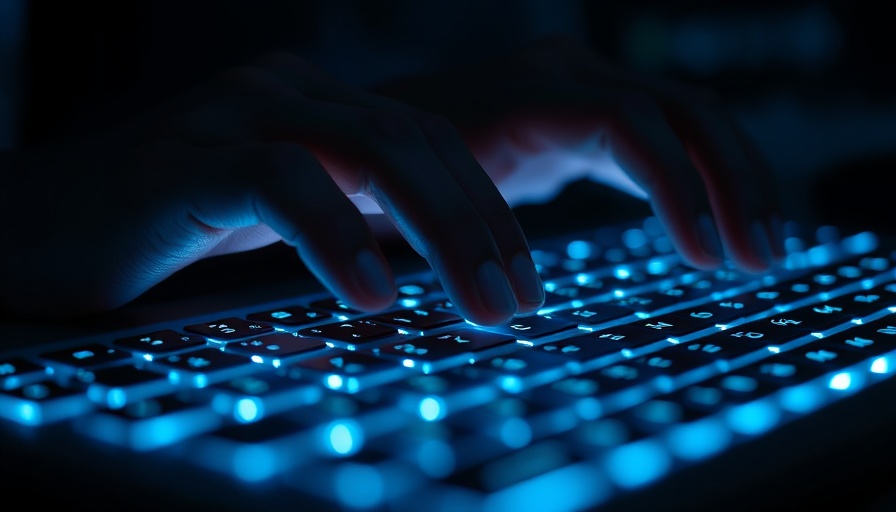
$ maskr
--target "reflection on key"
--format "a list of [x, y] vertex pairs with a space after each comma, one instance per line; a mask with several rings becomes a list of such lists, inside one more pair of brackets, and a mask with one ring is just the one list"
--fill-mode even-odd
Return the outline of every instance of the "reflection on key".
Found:
[[216, 342], [220, 342], [234, 340], [269, 333], [275, 329], [269, 324], [250, 321], [234, 317], [229, 317], [209, 322], [185, 326], [184, 330], [206, 337], [209, 341]]
[[[106, 364], [127, 359], [132, 357], [131, 353], [124, 350], [119, 350], [102, 344], [95, 343], [78, 346], [73, 348], [43, 353], [40, 357], [56, 363], [62, 364], [73, 369], [78, 368], [94, 368]], [[60, 368], [57, 364], [56, 367]]]

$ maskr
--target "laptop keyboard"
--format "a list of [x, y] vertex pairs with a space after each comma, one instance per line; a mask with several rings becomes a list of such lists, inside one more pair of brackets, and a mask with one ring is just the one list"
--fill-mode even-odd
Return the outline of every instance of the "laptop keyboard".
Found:
[[[640, 221], [532, 243], [534, 260], [546, 286], [543, 310], [496, 327], [475, 326], [463, 320], [429, 272], [404, 277], [395, 307], [378, 315], [356, 312], [330, 296], [318, 294], [192, 319], [0, 354], [0, 426], [23, 439], [45, 430], [96, 453], [98, 466], [111, 450], [118, 461], [164, 460], [212, 475], [227, 487], [271, 489], [300, 501], [307, 496], [334, 509], [417, 510], [422, 500], [464, 510], [589, 510], [712, 458], [889, 377], [896, 358], [896, 276], [893, 250], [871, 232], [846, 234], [824, 227], [807, 236], [789, 235], [786, 261], [772, 272], [753, 276], [730, 268], [701, 272], [683, 264], [653, 217]], [[127, 479], [129, 464], [118, 464], [113, 474]]]

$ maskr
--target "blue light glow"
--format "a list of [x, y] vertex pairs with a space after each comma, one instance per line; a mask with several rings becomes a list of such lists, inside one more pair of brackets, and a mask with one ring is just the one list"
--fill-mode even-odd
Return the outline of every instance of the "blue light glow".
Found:
[[514, 376], [504, 376], [500, 378], [499, 383], [500, 387], [509, 393], [513, 393], [515, 394], [521, 392], [523, 389], [523, 383], [518, 377]]
[[266, 447], [255, 445], [240, 446], [234, 454], [232, 468], [237, 477], [248, 482], [256, 482], [264, 480], [273, 476], [276, 472], [276, 455], [271, 450]]
[[833, 376], [830, 380], [828, 385], [831, 389], [838, 390], [846, 390], [850, 387], [852, 383], [852, 379], [850, 373], [846, 372], [842, 372]]
[[243, 398], [239, 400], [234, 408], [234, 415], [236, 420], [242, 423], [249, 423], [258, 420], [262, 415], [262, 404], [253, 398]]
[[626, 279], [630, 277], [631, 273], [630, 269], [624, 266], [619, 266], [614, 269], [614, 274], [616, 278], [621, 279]]
[[663, 476], [669, 469], [671, 462], [669, 455], [657, 441], [651, 439], [647, 439], [619, 447], [611, 452], [606, 459], [607, 468], [610, 476], [615, 483], [624, 488], [636, 488], [647, 484]]
[[764, 400], [738, 406], [729, 411], [727, 417], [729, 424], [734, 431], [748, 435], [757, 435], [770, 429], [778, 422], [780, 415], [779, 410]]
[[363, 432], [358, 424], [351, 420], [343, 420], [332, 423], [326, 430], [325, 441], [330, 451], [335, 454], [341, 456], [346, 456], [357, 452], [363, 444]]
[[712, 418], [689, 424], [685, 424], [675, 427], [669, 434], [667, 445], [672, 452], [679, 457], [686, 460], [698, 460], [709, 456], [725, 448], [731, 440], [731, 434], [717, 419]]
[[644, 231], [637, 229], [629, 229], [622, 233], [623, 244], [630, 249], [634, 249], [643, 246], [648, 242], [648, 238]]
[[126, 393], [121, 389], [116, 388], [109, 391], [106, 398], [107, 406], [111, 409], [119, 409], [125, 406], [127, 402]]
[[383, 476], [377, 468], [367, 465], [349, 463], [339, 467], [335, 475], [335, 483], [336, 493], [340, 501], [352, 508], [370, 508], [378, 506], [385, 497], [385, 484]]
[[523, 419], [514, 417], [507, 420], [503, 423], [500, 429], [499, 436], [502, 442], [510, 448], [521, 448], [529, 444], [532, 439], [532, 432], [528, 423]]
[[818, 388], [810, 384], [804, 384], [804, 385], [788, 388], [782, 391], [781, 396], [781, 405], [785, 408], [796, 413], [807, 413], [821, 406], [823, 401], [823, 396]]
[[649, 274], [656, 275], [660, 275], [666, 273], [668, 270], [668, 265], [665, 261], [657, 259], [653, 259], [648, 262], [646, 269]]
[[889, 372], [889, 367], [888, 360], [884, 357], [879, 357], [873, 361], [870, 367], [870, 372], [878, 374], [885, 374]]
[[580, 240], [576, 240], [569, 243], [566, 250], [569, 257], [573, 259], [586, 259], [590, 257], [592, 252], [591, 244], [585, 241]]
[[455, 468], [455, 458], [454, 453], [449, 445], [443, 441], [435, 440], [426, 440], [419, 448], [416, 453], [416, 461], [421, 470], [429, 476], [433, 478], [442, 478], [451, 474]]
[[430, 397], [423, 398], [420, 402], [418, 410], [420, 417], [424, 420], [430, 422], [439, 420], [443, 417], [444, 409], [444, 405], [441, 399], [437, 397]]
[[333, 374], [330, 375], [325, 378], [325, 385], [331, 389], [337, 390], [341, 388], [343, 384], [343, 380], [341, 376]]

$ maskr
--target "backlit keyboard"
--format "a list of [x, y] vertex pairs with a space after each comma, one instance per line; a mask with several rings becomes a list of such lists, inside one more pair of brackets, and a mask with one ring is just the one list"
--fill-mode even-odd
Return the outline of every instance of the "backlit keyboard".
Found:
[[729, 268], [704, 272], [684, 265], [654, 218], [530, 243], [547, 294], [543, 310], [496, 327], [475, 326], [463, 320], [429, 272], [403, 277], [396, 306], [378, 314], [357, 313], [329, 295], [317, 294], [225, 311], [202, 318], [137, 327], [109, 335], [72, 339], [0, 354], [0, 430], [49, 460], [65, 451], [115, 486], [124, 481], [156, 482], [167, 491], [186, 496], [201, 489], [227, 507], [275, 506], [287, 503], [315, 510], [600, 510], [624, 496], [655, 485], [688, 468], [704, 463], [890, 377], [896, 362], [896, 278], [893, 249], [873, 233], [841, 233], [831, 227], [787, 239], [787, 259], [774, 271], [755, 276]]

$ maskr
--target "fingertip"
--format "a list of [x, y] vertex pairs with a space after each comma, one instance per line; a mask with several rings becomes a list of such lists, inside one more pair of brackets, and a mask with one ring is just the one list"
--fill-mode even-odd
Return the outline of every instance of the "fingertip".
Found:
[[545, 296], [543, 284], [532, 259], [528, 251], [518, 253], [512, 258], [509, 268], [509, 273], [513, 287], [515, 291], [518, 303], [517, 315], [525, 315], [538, 310], [544, 304]]
[[358, 293], [350, 299], [354, 306], [365, 311], [376, 311], [384, 309], [393, 304], [397, 297], [397, 292], [391, 270], [384, 257], [369, 248], [364, 248], [357, 253], [353, 262], [353, 273]]

